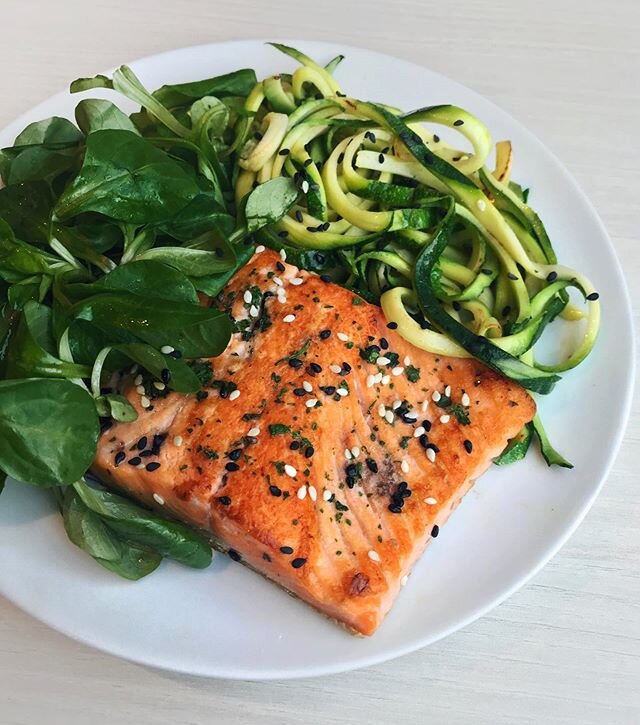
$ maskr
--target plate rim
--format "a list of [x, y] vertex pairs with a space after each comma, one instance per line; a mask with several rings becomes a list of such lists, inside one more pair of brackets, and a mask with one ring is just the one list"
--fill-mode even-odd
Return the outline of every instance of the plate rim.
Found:
[[[268, 41], [261, 38], [235, 38], [226, 40], [177, 47], [126, 61], [128, 65], [136, 65], [159, 60], [182, 52], [214, 51], [222, 46], [278, 42], [307, 49], [331, 47], [346, 54], [351, 51], [370, 53], [383, 60], [399, 61], [414, 69], [425, 70], [464, 90], [507, 118], [509, 122], [541, 148], [567, 183], [589, 211], [613, 263], [612, 267], [625, 303], [623, 325], [628, 333], [630, 362], [624, 384], [624, 402], [617, 433], [609, 450], [607, 460], [597, 485], [575, 514], [570, 524], [544, 553], [537, 564], [522, 574], [500, 595], [477, 607], [465, 617], [435, 633], [378, 653], [361, 655], [345, 664], [310, 665], [305, 668], [262, 668], [253, 670], [249, 667], [235, 667], [223, 673], [217, 668], [199, 668], [179, 660], [169, 664], [160, 664], [149, 655], [142, 653], [138, 656], [118, 644], [98, 642], [54, 621], [31, 605], [13, 598], [0, 586], [0, 595], [35, 619], [70, 638], [92, 648], [137, 664], [168, 672], [218, 679], [263, 681], [288, 680], [329, 675], [356, 670], [393, 660], [432, 644], [467, 626], [499, 606], [538, 574], [567, 542], [582, 522], [600, 494], [618, 455], [626, 432], [633, 402], [637, 361], [636, 337], [633, 322], [633, 309], [626, 279], [614, 245], [595, 206], [573, 176], [554, 152], [534, 133], [510, 113], [489, 98], [460, 82], [421, 63], [361, 45], [330, 41], [306, 39], [274, 38]], [[35, 104], [0, 129], [0, 133], [4, 134], [26, 122], [39, 108], [67, 95], [68, 90], [61, 90]], [[99, 72], [107, 74], [114, 71], [114, 67]]]

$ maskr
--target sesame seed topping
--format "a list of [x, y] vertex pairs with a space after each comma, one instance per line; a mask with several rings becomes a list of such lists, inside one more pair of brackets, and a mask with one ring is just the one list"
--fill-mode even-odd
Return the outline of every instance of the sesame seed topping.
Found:
[[405, 356], [403, 362], [405, 366], [409, 366], [411, 364], [411, 360], [409, 356]]
[[586, 300], [591, 302], [596, 301], [598, 300], [600, 295], [596, 292], [592, 292], [586, 296]]
[[255, 253], [259, 254], [265, 251], [265, 246], [263, 245], [258, 245], [255, 250]]
[[403, 473], [408, 473], [410, 469], [408, 462], [405, 460], [404, 459], [401, 463], [401, 469]]
[[393, 424], [395, 418], [394, 414], [391, 410], [387, 410], [385, 414], [385, 419], [389, 424]]
[[470, 405], [471, 401], [469, 396], [467, 393], [463, 393], [463, 394], [461, 398], [461, 404], [466, 407]]
[[309, 182], [305, 180], [303, 180], [301, 184], [301, 189], [304, 194], [307, 194], [309, 190]]
[[137, 386], [141, 385], [143, 381], [143, 376], [140, 374], [138, 374], [135, 379], [134, 381], [134, 385]]
[[450, 415], [446, 414], [440, 416], [440, 422], [444, 424], [448, 423], [450, 420]]
[[141, 398], [140, 403], [142, 407], [146, 409], [147, 408], [151, 407], [151, 402], [148, 397], [147, 397], [143, 395]]
[[252, 293], [248, 290], [246, 290], [243, 296], [244, 302], [248, 304], [251, 303], [252, 299]]
[[140, 385], [136, 386], [136, 393], [140, 395], [144, 395], [145, 393], [145, 389], [143, 385]]
[[[282, 287], [283, 286], [283, 282], [282, 281], [278, 276], [274, 275], [272, 278], [272, 280], [278, 287]], [[279, 289], [278, 294], [280, 294], [281, 293]], [[283, 295], [284, 294], [284, 290], [282, 290]]]
[[409, 411], [404, 416], [404, 418], [411, 420], [417, 420], [418, 416], [417, 412]]
[[421, 405], [421, 409], [423, 413], [426, 412], [427, 408], [428, 408], [429, 402], [428, 400], [424, 400]]
[[383, 375], [380, 371], [379, 373], [375, 374], [374, 377], [374, 383], [379, 383], [382, 381]]
[[297, 491], [297, 495], [298, 499], [302, 500], [306, 497], [307, 493], [307, 487], [306, 485], [302, 485]]
[[163, 497], [156, 493], [153, 494], [153, 499], [160, 505], [164, 505], [165, 501]]
[[292, 314], [287, 314], [289, 315], [284, 316], [282, 321], [286, 323], [290, 323], [294, 321], [296, 318], [296, 316]]
[[392, 369], [392, 375], [397, 376], [401, 375], [404, 371], [404, 367], [400, 366], [398, 366]]
[[331, 364], [329, 367], [330, 371], [334, 373], [339, 374], [342, 372], [342, 367], [336, 364]]
[[237, 562], [241, 561], [241, 556], [237, 551], [233, 549], [229, 549], [227, 553], [228, 553], [228, 555], [233, 561]]
[[158, 462], [151, 462], [145, 465], [145, 467], [148, 472], [153, 472], [160, 468], [161, 464]]
[[370, 373], [367, 377], [367, 381], [366, 383], [368, 388], [374, 387], [375, 383], [375, 376], [371, 374]]
[[328, 339], [331, 335], [331, 330], [327, 329], [324, 329], [326, 330], [322, 330], [319, 334], [319, 337], [324, 340]]
[[283, 262], [286, 261], [287, 255], [285, 250], [283, 249], [281, 249], [279, 253], [281, 258]]
[[251, 437], [257, 437], [260, 433], [260, 428], [258, 427], [253, 427], [248, 431], [247, 435]]
[[352, 453], [350, 449], [346, 447], [345, 452], [345, 457], [347, 460], [351, 460], [352, 456]]
[[349, 340], [349, 336], [344, 333], [340, 332], [338, 332], [337, 335], [338, 339], [344, 342], [346, 342]]
[[385, 417], [386, 412], [386, 408], [384, 404], [380, 404], [378, 408], [378, 413], [380, 417]]
[[307, 562], [306, 558], [295, 558], [291, 563], [292, 567], [296, 569], [301, 568]]
[[431, 536], [434, 538], [436, 538], [439, 534], [440, 529], [438, 525], [434, 525], [431, 532]]
[[182, 446], [183, 442], [183, 440], [182, 436], [175, 436], [173, 440], [174, 445], [177, 447], [178, 447]]
[[450, 397], [451, 395], [451, 386], [449, 385], [447, 385], [445, 389], [444, 393], [446, 397]]
[[467, 453], [471, 453], [473, 449], [473, 445], [471, 441], [467, 439], [466, 439], [463, 444], [465, 449]]
[[287, 475], [293, 478], [297, 475], [297, 471], [296, 470], [293, 466], [289, 464], [285, 464], [284, 466], [284, 470]]
[[302, 385], [305, 391], [308, 392], [312, 392], [313, 388], [313, 387], [310, 382], [309, 382], [305, 380]]
[[250, 316], [255, 318], [259, 316], [259, 310], [257, 306], [253, 305], [252, 304], [249, 310], [249, 314]]
[[165, 345], [161, 347], [160, 352], [163, 354], [170, 354], [175, 351], [173, 347], [168, 345]]
[[294, 549], [290, 546], [285, 546], [287, 545], [279, 547], [280, 552], [286, 555], [291, 555], [294, 551]]
[[426, 452], [427, 457], [431, 463], [435, 462], [436, 457], [436, 453], [435, 452], [432, 448], [428, 448]]
[[305, 404], [307, 408], [312, 408], [316, 406], [318, 402], [318, 400], [314, 398], [310, 398], [312, 399], [307, 400]]
[[379, 562], [381, 561], [380, 555], [374, 550], [369, 550], [368, 552], [368, 556], [372, 561]]
[[308, 488], [308, 494], [310, 498], [313, 502], [316, 502], [317, 498], [317, 493], [316, 488], [312, 485], [311, 484]]
[[323, 496], [322, 497], [324, 501], [329, 501], [331, 498], [332, 494], [330, 490], [325, 489], [323, 492]]
[[289, 280], [290, 284], [294, 286], [298, 286], [302, 284], [304, 280], [300, 278], [293, 278]]
[[406, 575], [401, 578], [400, 583], [402, 587], [406, 586], [407, 583], [409, 578], [408, 575]]
[[383, 375], [380, 381], [383, 385], [385, 385], [389, 384], [390, 380], [390, 376], [388, 375]]
[[166, 389], [166, 385], [162, 382], [154, 381], [153, 384], [154, 388], [160, 391], [162, 391]]
[[437, 499], [433, 497], [428, 497], [424, 499], [424, 503], [428, 505], [433, 505], [437, 504]]
[[416, 437], [417, 438], [426, 433], [426, 428], [425, 430], [424, 426], [420, 426], [414, 430], [414, 437]]
[[240, 397], [240, 391], [237, 389], [236, 389], [229, 394], [229, 400], [231, 401], [235, 400]]
[[440, 393], [437, 390], [432, 393], [432, 400], [437, 403], [438, 402], [440, 401], [441, 397], [442, 397]]
[[341, 397], [345, 397], [349, 394], [347, 390], [343, 388], [339, 388], [336, 390], [336, 394], [337, 394]]
[[477, 206], [480, 211], [484, 211], [486, 208], [486, 203], [484, 200], [480, 199], [476, 202]]
[[377, 365], [382, 366], [387, 365], [390, 363], [390, 359], [384, 356], [381, 356], [377, 358], [376, 363]]
[[354, 446], [351, 450], [353, 458], [356, 459], [359, 457], [361, 450], [360, 452], [360, 447], [356, 446]]

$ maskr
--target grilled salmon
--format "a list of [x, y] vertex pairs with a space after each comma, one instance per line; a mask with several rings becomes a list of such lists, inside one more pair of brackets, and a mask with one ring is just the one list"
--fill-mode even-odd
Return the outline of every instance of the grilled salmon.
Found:
[[275, 252], [259, 247], [250, 262], [235, 276], [216, 302], [231, 314], [236, 330], [225, 352], [217, 358], [192, 362], [204, 386], [196, 396], [168, 392], [161, 383], [145, 387], [134, 374], [125, 378], [121, 388], [140, 414], [136, 422], [115, 425], [101, 437], [94, 470], [107, 485], [119, 487], [148, 506], [157, 507], [207, 533], [218, 548], [258, 571], [356, 633], [372, 635], [388, 611], [412, 567], [474, 481], [536, 412], [533, 400], [523, 389], [474, 360], [440, 357], [414, 348], [387, 325], [380, 309], [343, 288], [291, 266]]

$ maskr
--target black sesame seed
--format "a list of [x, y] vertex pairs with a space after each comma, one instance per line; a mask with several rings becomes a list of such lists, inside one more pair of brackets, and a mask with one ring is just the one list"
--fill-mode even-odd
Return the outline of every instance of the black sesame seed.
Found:
[[288, 362], [289, 366], [295, 369], [301, 367], [303, 364], [302, 360], [298, 358], [290, 358]]
[[284, 554], [292, 554], [294, 550], [292, 547], [288, 546], [284, 546], [280, 547], [280, 552]]
[[482, 267], [481, 272], [486, 275], [490, 275], [492, 274], [492, 270], [488, 268], [483, 268]]
[[278, 151], [279, 155], [284, 156], [288, 155], [290, 152], [290, 150], [286, 148], [284, 148]]
[[271, 495], [277, 497], [281, 496], [282, 492], [280, 488], [278, 486], [274, 485], [270, 485], [269, 487], [269, 491]]
[[432, 426], [432, 425], [431, 421], [425, 419], [422, 423], [422, 425], [425, 429], [427, 433], [428, 432], [431, 430]]
[[336, 96], [339, 97], [346, 97], [346, 94], [342, 92], [338, 91], [336, 91]]
[[356, 476], [357, 474], [357, 464], [353, 463], [351, 463], [346, 466], [345, 470], [348, 476]]
[[408, 488], [408, 484], [406, 481], [402, 481], [398, 484], [397, 489], [400, 492], [404, 491]]
[[334, 386], [321, 386], [320, 388], [325, 394], [329, 395], [333, 395], [336, 391], [336, 387]]
[[330, 224], [329, 222], [325, 222], [318, 228], [322, 231], [326, 231], [330, 228]]
[[291, 442], [291, 443], [289, 446], [290, 450], [298, 450], [301, 446], [300, 442], [295, 440]]
[[465, 449], [467, 453], [471, 453], [473, 449], [473, 445], [471, 441], [467, 439], [466, 439], [463, 444]]
[[388, 510], [394, 514], [398, 514], [402, 513], [402, 507], [397, 504], [393, 503], [388, 506]]
[[283, 263], [279, 261], [276, 263], [276, 267], [279, 272], [283, 272], [285, 271], [285, 267]]
[[229, 453], [228, 456], [232, 461], [236, 461], [241, 457], [242, 453], [242, 449], [240, 448], [236, 448]]
[[328, 339], [331, 335], [331, 330], [325, 329], [326, 330], [322, 330], [319, 334], [319, 337], [324, 340]]
[[355, 486], [356, 480], [357, 479], [353, 476], [350, 475], [346, 477], [346, 483], [349, 489], [351, 489]]
[[513, 273], [509, 272], [507, 275], [509, 279], [513, 280], [515, 281], [519, 279], [518, 276]]
[[313, 162], [313, 159], [309, 158], [304, 161], [304, 166], [306, 167], [310, 166]]
[[307, 446], [307, 447], [304, 452], [305, 459], [306, 458], [311, 458], [314, 454], [315, 453], [315, 449], [311, 446]]
[[145, 451], [141, 451], [139, 455], [140, 455], [141, 458], [148, 458], [155, 454], [153, 454], [152, 450], [143, 450]]
[[549, 273], [546, 278], [547, 281], [552, 282], [556, 280], [558, 276], [557, 272], [553, 271]]
[[434, 538], [436, 538], [439, 534], [440, 529], [438, 525], [434, 525], [431, 532], [431, 536]]
[[320, 188], [318, 184], [316, 183], [311, 183], [310, 186], [310, 190], [315, 191], [319, 191]]
[[403, 493], [397, 491], [392, 494], [391, 499], [392, 503], [397, 506], [401, 508], [403, 507], [405, 502], [404, 499]]
[[220, 496], [220, 497], [217, 498], [221, 505], [228, 506], [231, 504], [231, 498], [228, 496]]
[[225, 466], [226, 470], [230, 472], [234, 472], [239, 470], [239, 468], [240, 468], [238, 464], [234, 462], [228, 462]]
[[349, 363], [345, 362], [342, 362], [342, 374], [347, 375], [352, 371], [352, 368]]
[[301, 397], [305, 396], [307, 391], [303, 388], [295, 388], [293, 391], [294, 395]]
[[457, 301], [453, 301], [452, 305], [454, 310], [456, 311], [460, 311], [462, 308], [461, 304]]
[[272, 561], [270, 555], [266, 552], [262, 554], [262, 558], [267, 562], [271, 562]]
[[378, 157], [378, 160], [380, 164], [383, 164], [385, 160], [385, 155], [381, 153], [380, 153]]
[[440, 452], [440, 451], [439, 447], [435, 444], [433, 443], [429, 443], [426, 447], [431, 449], [436, 453]]
[[240, 562], [241, 560], [241, 556], [237, 551], [233, 549], [229, 549], [227, 553], [232, 560], [236, 562]]
[[381, 349], [386, 350], [389, 348], [389, 344], [386, 338], [382, 337], [381, 339], [380, 337], [380, 345]]
[[599, 299], [599, 293], [595, 292], [594, 292], [587, 295], [586, 300], [589, 301], [595, 301]]
[[136, 456], [128, 460], [128, 464], [132, 466], [135, 466], [140, 465], [141, 461], [141, 457]]
[[387, 328], [390, 329], [394, 330], [397, 329], [398, 325], [397, 323], [392, 321], [392, 322], [387, 323]]
[[409, 489], [406, 489], [398, 493], [404, 498], [406, 498], [411, 497], [412, 493], [413, 492]]
[[340, 153], [342, 154], [339, 154], [337, 161], [338, 164], [341, 164], [343, 162], [344, 158], [344, 153]]
[[261, 133], [256, 131], [254, 134], [254, 138], [259, 141], [262, 140], [263, 136]]
[[180, 359], [182, 356], [182, 352], [178, 350], [174, 350], [168, 355], [174, 359]]
[[503, 308], [502, 312], [502, 316], [505, 317], [506, 317], [510, 314], [511, 310], [511, 306], [507, 305]]
[[307, 559], [305, 558], [295, 558], [291, 563], [292, 567], [296, 569], [301, 568], [306, 563]]
[[125, 460], [126, 456], [126, 455], [123, 451], [119, 451], [116, 455], [114, 461], [116, 466], [120, 464]]
[[332, 282], [332, 280], [330, 276], [326, 274], [322, 274], [321, 276], [320, 274], [320, 280], [326, 283], [328, 283]]
[[460, 119], [454, 121], [453, 125], [455, 126], [459, 126], [463, 125], [464, 121]]
[[364, 461], [371, 472], [376, 473], [378, 472], [378, 466], [374, 459], [368, 458]]
[[296, 220], [301, 223], [303, 220], [303, 215], [301, 211], [299, 210], [297, 210], [295, 214]]
[[169, 370], [170, 369], [164, 368], [166, 369], [162, 369], [160, 376], [161, 377], [161, 381], [165, 384], [169, 384], [169, 383], [171, 379], [171, 374]]
[[278, 232], [278, 237], [282, 238], [286, 238], [288, 236], [288, 232], [287, 230], [283, 230]]
[[429, 329], [429, 323], [425, 320], [423, 320], [419, 322], [420, 328], [424, 330], [427, 329]]
[[314, 373], [318, 373], [322, 372], [322, 368], [318, 363], [312, 362], [309, 365], [310, 370]]
[[426, 449], [429, 447], [429, 442], [427, 437], [426, 434], [422, 434], [419, 438], [419, 441], [422, 447]]
[[146, 448], [147, 444], [148, 441], [146, 436], [142, 436], [138, 441], [136, 445], [137, 449], [142, 451]]
[[433, 136], [433, 140], [436, 144], [437, 143], [440, 141], [440, 137], [438, 135], [434, 134]]
[[315, 251], [314, 256], [315, 261], [319, 264], [324, 264], [326, 260], [325, 255], [320, 252], [316, 252]]
[[149, 472], [153, 472], [160, 468], [161, 464], [158, 462], [152, 462], [147, 464], [145, 468]]

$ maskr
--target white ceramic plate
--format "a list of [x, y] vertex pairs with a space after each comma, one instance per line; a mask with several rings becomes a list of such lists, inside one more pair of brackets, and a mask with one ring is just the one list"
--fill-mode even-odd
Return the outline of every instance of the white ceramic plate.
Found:
[[[350, 94], [406, 108], [449, 102], [466, 108], [486, 122], [496, 139], [511, 138], [515, 148], [515, 178], [533, 189], [532, 203], [542, 216], [562, 260], [586, 272], [601, 293], [603, 308], [602, 333], [594, 352], [582, 367], [565, 375], [551, 397], [539, 402], [551, 439], [576, 466], [572, 471], [549, 469], [535, 453], [524, 462], [508, 468], [491, 470], [475, 487], [416, 568], [383, 626], [372, 639], [354, 638], [266, 580], [220, 555], [209, 570], [195, 571], [167, 563], [144, 581], [130, 584], [108, 573], [68, 542], [59, 517], [45, 492], [9, 483], [0, 501], [0, 592], [34, 616], [74, 638], [114, 654], [152, 666], [207, 676], [254, 679], [301, 677], [348, 670], [393, 658], [438, 640], [482, 615], [524, 584], [564, 543], [593, 503], [617, 451], [628, 414], [634, 366], [631, 319], [624, 281], [609, 239], [593, 208], [562, 165], [539, 141], [501, 110], [469, 89], [417, 65], [366, 50], [315, 42], [290, 42], [324, 63], [339, 52], [347, 52], [337, 77]], [[293, 67], [292, 61], [259, 41], [246, 41], [187, 48], [133, 62], [132, 67], [148, 88], [209, 76], [252, 65], [260, 76]], [[62, 92], [33, 109], [0, 134], [0, 146], [11, 145], [16, 134], [29, 122], [52, 115], [71, 115], [78, 98]], [[96, 69], [80, 62], [77, 75], [91, 75]]]

